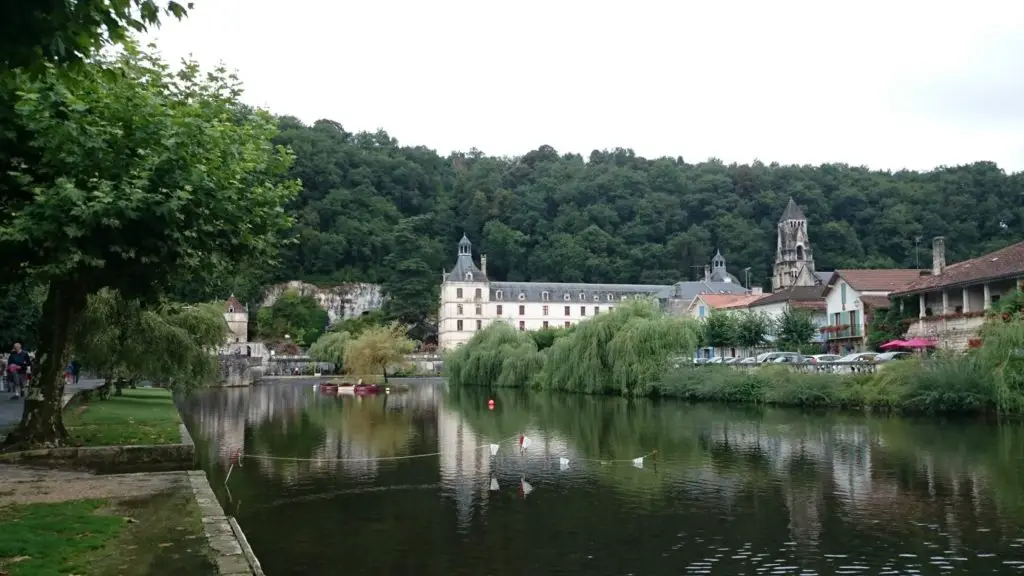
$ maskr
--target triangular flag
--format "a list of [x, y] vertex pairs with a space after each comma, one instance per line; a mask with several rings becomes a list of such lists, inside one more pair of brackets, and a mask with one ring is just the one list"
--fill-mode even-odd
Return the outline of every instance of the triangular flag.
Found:
[[560, 469], [561, 470], [563, 471], [568, 469], [569, 468], [569, 464], [570, 462], [568, 458], [562, 457], [559, 459]]
[[533, 487], [524, 479], [522, 479], [520, 489], [524, 497], [528, 495], [533, 491]]
[[489, 446], [491, 456], [496, 455], [499, 448], [499, 444], [490, 444]]
[[521, 438], [520, 445], [523, 450], [527, 449], [530, 445], [532, 440], [527, 437], [523, 436]]
[[496, 477], [492, 477], [490, 483], [490, 489], [491, 491], [495, 491], [499, 490], [499, 485]]
[[639, 468], [643, 468], [644, 459], [643, 457], [634, 458], [632, 462], [635, 467]]

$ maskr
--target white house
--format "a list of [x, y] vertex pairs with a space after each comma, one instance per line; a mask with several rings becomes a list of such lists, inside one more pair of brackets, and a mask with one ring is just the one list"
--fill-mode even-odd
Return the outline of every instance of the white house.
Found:
[[[464, 236], [458, 244], [457, 262], [451, 270], [442, 274], [438, 320], [438, 347], [442, 350], [452, 349], [469, 341], [473, 335], [495, 321], [504, 321], [522, 331], [566, 327], [612, 310], [621, 302], [649, 298], [664, 303], [689, 302], [702, 292], [733, 293], [746, 293], [746, 289], [731, 277], [720, 276], [729, 281], [680, 282], [673, 285], [609, 284], [492, 281], [487, 277], [487, 257], [482, 255], [479, 268], [474, 261], [471, 240]], [[724, 269], [724, 258], [719, 262]]]
[[921, 277], [926, 271], [911, 269], [856, 269], [854, 270], [836, 270], [827, 284], [824, 291], [828, 323], [824, 329], [829, 347], [837, 353], [864, 350], [867, 334], [866, 329], [875, 310], [890, 308], [890, 295], [903, 289]]
[[932, 339], [941, 347], [960, 350], [968, 347], [970, 339], [976, 336], [984, 321], [984, 314], [1004, 296], [1015, 289], [1024, 289], [1024, 241], [976, 258], [946, 266], [944, 238], [938, 237], [933, 240], [933, 264], [931, 274], [919, 278], [892, 296], [903, 301], [904, 308], [908, 303], [917, 304], [918, 318], [909, 327], [907, 337], [922, 337]]
[[[748, 308], [751, 312], [762, 313], [772, 320], [773, 327], [788, 310], [797, 309], [803, 310], [809, 313], [812, 320], [819, 329], [827, 324], [826, 304], [823, 285], [816, 286], [793, 286], [760, 298], [749, 304]], [[824, 341], [824, 335], [819, 332], [815, 337], [815, 343]], [[774, 329], [767, 339], [774, 342], [775, 336]]]
[[[756, 292], [736, 294], [706, 293], [697, 295], [687, 309], [685, 316], [698, 320], [705, 320], [714, 310], [741, 313], [747, 313], [749, 304], [763, 297], [759, 288]], [[702, 358], [713, 358], [717, 356], [734, 357], [748, 355], [751, 351], [736, 347], [731, 347], [719, 350], [713, 347], [697, 349], [696, 356]]]

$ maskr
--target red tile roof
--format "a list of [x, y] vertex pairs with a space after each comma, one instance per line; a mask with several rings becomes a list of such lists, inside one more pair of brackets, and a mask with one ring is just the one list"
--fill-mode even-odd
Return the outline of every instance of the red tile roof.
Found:
[[243, 306], [237, 299], [233, 294], [225, 303], [225, 312], [232, 311], [238, 313], [245, 311]]
[[907, 294], [923, 292], [954, 286], [1017, 276], [1024, 276], [1024, 242], [1020, 242], [979, 257], [949, 265], [938, 275], [930, 275], [919, 278], [901, 290], [899, 294]]
[[911, 283], [921, 278], [923, 271], [914, 269], [850, 269], [848, 270], [836, 270], [836, 274], [854, 289], [862, 292], [867, 291], [874, 291], [895, 292], [903, 289]]
[[882, 308], [886, 309], [891, 307], [891, 300], [886, 296], [874, 296], [870, 295], [868, 296], [861, 296], [860, 299], [863, 305], [870, 308]]
[[744, 307], [764, 296], [760, 294], [701, 294], [697, 297], [713, 309], [726, 309]]

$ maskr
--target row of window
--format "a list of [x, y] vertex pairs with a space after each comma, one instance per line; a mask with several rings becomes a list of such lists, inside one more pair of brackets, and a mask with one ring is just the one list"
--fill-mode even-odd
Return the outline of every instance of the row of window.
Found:
[[[479, 316], [484, 314], [482, 305], [475, 305], [475, 315]], [[500, 317], [503, 315], [503, 305], [496, 305], [496, 315]], [[457, 315], [464, 315], [464, 306], [461, 304], [457, 304]], [[571, 306], [564, 306], [564, 316], [571, 316]], [[580, 316], [587, 316], [587, 306], [580, 306]], [[546, 316], [549, 315], [549, 306], [545, 305], [542, 308], [542, 315]], [[525, 305], [518, 306], [518, 315], [525, 315]], [[595, 316], [600, 313], [601, 306], [593, 306]], [[609, 311], [613, 310], [614, 306], [610, 306]]]
[[[457, 331], [464, 331], [464, 324], [463, 320], [457, 320], [456, 325]], [[526, 331], [525, 321], [519, 321], [518, 325], [519, 331]], [[478, 331], [482, 329], [482, 320], [476, 320], [476, 330]], [[548, 321], [542, 321], [542, 329], [547, 329], [550, 327]], [[571, 325], [571, 321], [564, 321], [564, 327], [569, 328]]]
[[[543, 291], [541, 294], [541, 301], [550, 301], [550, 291]], [[495, 290], [495, 300], [503, 300], [503, 290]], [[482, 289], [475, 288], [474, 298], [478, 299], [482, 298]], [[463, 299], [463, 288], [456, 288], [456, 298]], [[614, 295], [610, 293], [606, 295], [606, 301], [613, 302], [615, 299]], [[521, 291], [518, 295], [518, 300], [522, 301], [526, 299], [526, 294]], [[597, 302], [601, 301], [600, 295], [594, 293], [592, 301]], [[563, 295], [563, 300], [567, 301], [571, 301], [571, 296], [568, 292]], [[586, 294], [581, 292], [578, 297], [580, 301], [586, 300]], [[635, 294], [634, 299], [639, 300], [645, 297], [641, 294]], [[628, 300], [628, 295], [623, 295], [619, 298], [623, 301]]]

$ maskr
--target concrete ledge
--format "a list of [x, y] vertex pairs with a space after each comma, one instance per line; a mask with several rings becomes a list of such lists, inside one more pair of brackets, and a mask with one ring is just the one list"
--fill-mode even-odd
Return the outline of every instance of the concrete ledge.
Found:
[[179, 426], [179, 430], [181, 439], [181, 444], [188, 446], [194, 446], [194, 442], [185, 424], [181, 423]]
[[189, 471], [188, 475], [195, 499], [200, 509], [205, 534], [215, 556], [215, 560], [220, 576], [265, 576], [257, 560], [236, 522], [226, 516], [213, 491], [203, 471]]
[[120, 473], [194, 470], [196, 466], [194, 445], [174, 444], [172, 445], [74, 447], [39, 449], [0, 454], [0, 463], [79, 469], [85, 469], [101, 473]]

